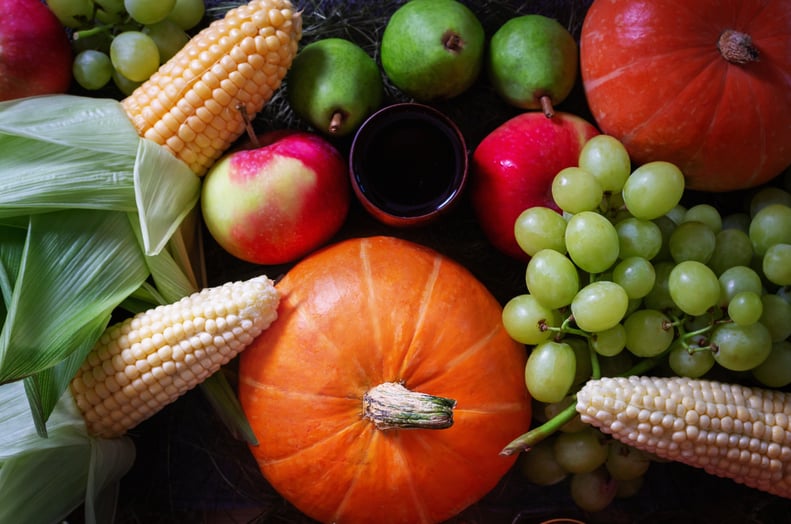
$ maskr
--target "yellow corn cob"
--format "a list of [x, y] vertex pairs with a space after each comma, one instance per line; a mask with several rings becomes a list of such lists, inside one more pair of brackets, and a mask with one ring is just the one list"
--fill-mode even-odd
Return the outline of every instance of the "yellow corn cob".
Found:
[[632, 376], [627, 378], [605, 378], [590, 381], [577, 393], [577, 409], [583, 421], [598, 427], [621, 442], [664, 458], [684, 463], [763, 491], [791, 499], [791, 395], [780, 391], [756, 388], [699, 379], [695, 380], [681, 377], [661, 378]]
[[228, 11], [224, 18], [215, 21], [192, 38], [189, 43], [121, 103], [140, 135], [167, 148], [200, 176], [204, 175], [210, 166], [245, 130], [245, 113], [251, 118], [260, 111], [280, 85], [296, 53], [301, 34], [301, 16], [288, 0], [254, 0]]
[[108, 438], [120, 436], [201, 382], [234, 357], [276, 319], [280, 295], [269, 278], [262, 276], [243, 281], [233, 282], [200, 291], [171, 304], [153, 308], [107, 328], [70, 384], [73, 396], [92, 435]]

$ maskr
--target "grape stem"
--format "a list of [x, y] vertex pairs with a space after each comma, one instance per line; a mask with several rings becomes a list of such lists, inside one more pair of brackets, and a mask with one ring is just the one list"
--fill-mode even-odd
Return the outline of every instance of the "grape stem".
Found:
[[86, 38], [103, 33], [110, 32], [112, 28], [111, 26], [103, 24], [98, 24], [93, 27], [73, 32], [73, 39], [78, 40], [82, 38]]
[[[576, 406], [576, 395], [572, 395], [572, 401], [570, 405], [542, 424], [532, 429], [513, 440], [502, 449], [499, 454], [502, 456], [509, 456], [519, 452], [528, 451], [546, 438], [553, 434], [577, 415]], [[639, 375], [651, 369], [661, 361], [662, 355], [654, 357], [643, 359], [619, 376], [624, 376]]]

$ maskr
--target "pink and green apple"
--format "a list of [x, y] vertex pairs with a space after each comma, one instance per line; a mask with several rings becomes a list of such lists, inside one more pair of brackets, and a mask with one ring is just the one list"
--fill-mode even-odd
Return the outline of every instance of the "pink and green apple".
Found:
[[70, 43], [64, 27], [49, 8], [39, 0], [1, 0], [0, 5], [0, 100], [7, 100], [37, 95], [63, 93], [69, 89], [72, 77], [72, 52]]
[[580, 152], [587, 140], [600, 132], [584, 118], [558, 111], [552, 118], [547, 118], [543, 112], [532, 111], [520, 114], [503, 123], [486, 136], [478, 145], [472, 155], [470, 187], [470, 198], [479, 223], [485, 235], [497, 249], [516, 259], [527, 261], [528, 257], [517, 243], [514, 234], [514, 226], [517, 218], [525, 209], [536, 206], [545, 206], [559, 210], [552, 197], [551, 186], [554, 176], [562, 169], [577, 165]]
[[272, 265], [292, 262], [323, 245], [340, 229], [345, 220], [350, 204], [350, 186], [345, 159], [331, 143], [314, 133], [289, 130], [268, 132], [258, 137], [259, 145], [229, 152], [214, 165], [204, 178], [201, 200], [203, 218], [209, 232], [220, 246], [235, 257], [255, 264]]

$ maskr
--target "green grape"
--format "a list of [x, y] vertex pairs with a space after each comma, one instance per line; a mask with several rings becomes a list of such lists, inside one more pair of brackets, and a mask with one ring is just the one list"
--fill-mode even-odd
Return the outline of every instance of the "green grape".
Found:
[[753, 249], [752, 244], [746, 231], [733, 228], [726, 228], [717, 233], [715, 240], [715, 245], [714, 250], [707, 263], [715, 273], [719, 275], [729, 268], [736, 266], [749, 266], [753, 258]]
[[[544, 404], [544, 417], [548, 420], [557, 415], [570, 405], [577, 402], [572, 395], [568, 395], [558, 402]], [[573, 433], [589, 427], [587, 423], [583, 423], [578, 412], [574, 417], [558, 429], [563, 432]]]
[[719, 305], [726, 307], [732, 298], [738, 293], [748, 291], [755, 293], [759, 296], [762, 294], [763, 286], [760, 275], [750, 267], [740, 265], [729, 268], [722, 273], [718, 278], [720, 286], [720, 296]]
[[704, 224], [716, 234], [722, 230], [722, 218], [717, 208], [709, 204], [697, 204], [687, 209], [683, 217], [682, 222], [700, 222]]
[[610, 268], [617, 259], [619, 254], [619, 242], [618, 235], [614, 226], [608, 219], [597, 213], [589, 211], [584, 211], [572, 216], [568, 221], [565, 232], [565, 243], [567, 251], [571, 259], [579, 268], [589, 273], [601, 273]]
[[159, 52], [160, 64], [164, 63], [174, 56], [180, 50], [186, 45], [190, 37], [172, 21], [167, 19], [148, 25], [143, 28], [143, 32], [152, 38], [156, 45]]
[[672, 372], [681, 377], [698, 378], [704, 375], [714, 366], [715, 362], [712, 352], [708, 349], [701, 349], [693, 346], [691, 351], [682, 344], [680, 340], [676, 340], [671, 346], [668, 356], [668, 364]]
[[751, 215], [743, 212], [735, 212], [724, 216], [722, 222], [722, 230], [731, 229], [736, 229], [741, 231], [747, 233], [749, 229], [749, 225], [751, 221]]
[[771, 245], [766, 251], [762, 259], [762, 270], [764, 275], [770, 282], [779, 286], [786, 286], [791, 285], [791, 244], [783, 243]]
[[568, 474], [560, 465], [555, 458], [553, 447], [554, 443], [554, 439], [548, 438], [541, 441], [530, 449], [529, 451], [520, 455], [518, 461], [518, 468], [527, 481], [540, 486], [548, 486], [557, 484], [566, 478]]
[[621, 352], [611, 357], [603, 356], [599, 356], [599, 361], [601, 376], [608, 377], [616, 376], [627, 372], [634, 364], [634, 357], [629, 351], [621, 351]]
[[686, 214], [687, 210], [685, 206], [681, 204], [678, 204], [663, 215], [672, 220], [675, 225], [682, 223]]
[[502, 315], [503, 326], [510, 337], [520, 343], [531, 345], [540, 343], [550, 337], [551, 331], [545, 329], [546, 326], [558, 326], [558, 315], [556, 311], [543, 305], [534, 296], [527, 294], [521, 294], [510, 299], [503, 308]]
[[112, 79], [113, 69], [109, 56], [103, 52], [89, 49], [78, 53], [74, 58], [72, 65], [73, 76], [79, 85], [88, 90], [96, 90], [102, 88]]
[[575, 376], [573, 384], [577, 385], [589, 380], [592, 374], [592, 366], [590, 348], [587, 338], [570, 335], [563, 337], [563, 342], [567, 343], [573, 350], [575, 354], [575, 359], [576, 365]]
[[597, 179], [593, 175], [578, 167], [567, 167], [558, 172], [553, 179], [551, 186], [551, 192], [553, 199], [560, 209], [570, 214], [595, 210], [602, 204], [603, 190]]
[[620, 442], [616, 440], [610, 440], [608, 447], [608, 455], [605, 464], [606, 469], [612, 478], [618, 480], [633, 480], [643, 476], [647, 471], [651, 463], [650, 457], [645, 453], [633, 447]]
[[769, 356], [759, 365], [751, 370], [752, 375], [765, 386], [772, 388], [783, 388], [791, 383], [791, 342], [785, 340], [773, 343]]
[[771, 341], [776, 342], [781, 341], [791, 337], [791, 304], [776, 294], [763, 294], [761, 297], [763, 305], [763, 312], [760, 319], [760, 323], [764, 325], [769, 330]]
[[678, 205], [684, 192], [684, 176], [675, 164], [663, 161], [655, 161], [646, 163], [635, 169], [627, 179], [622, 190], [624, 199], [627, 209], [636, 217], [648, 220], [654, 219], [667, 213]]
[[623, 325], [619, 323], [612, 327], [606, 330], [592, 333], [591, 345], [595, 352], [600, 355], [610, 357], [616, 355], [622, 351], [626, 344], [626, 331]]
[[671, 270], [668, 279], [668, 291], [675, 305], [682, 311], [690, 315], [701, 315], [718, 303], [720, 295], [720, 284], [718, 278], [711, 269], [701, 262], [690, 260], [679, 263]]
[[46, 0], [46, 4], [56, 17], [65, 27], [72, 28], [79, 28], [87, 26], [93, 20], [93, 15], [94, 5], [93, 0]]
[[166, 18], [173, 10], [176, 4], [176, 0], [124, 0], [124, 5], [127, 12], [133, 19], [141, 24], [146, 25], [153, 24]]
[[675, 331], [669, 318], [661, 311], [649, 309], [640, 309], [629, 315], [623, 322], [626, 338], [625, 345], [626, 349], [636, 356], [645, 358], [657, 356], [670, 347], [675, 337]]
[[763, 303], [760, 294], [752, 291], [739, 291], [729, 301], [727, 307], [728, 317], [737, 324], [742, 325], [748, 325], [759, 321], [763, 311]]
[[664, 215], [651, 221], [659, 227], [661, 233], [662, 241], [659, 252], [653, 257], [652, 262], [664, 261], [668, 261], [672, 260], [669, 248], [669, 239], [672, 233], [677, 226], [675, 222], [666, 215]]
[[586, 473], [572, 475], [569, 484], [569, 489], [572, 500], [578, 507], [587, 512], [593, 513], [601, 511], [608, 507], [614, 499], [618, 489], [618, 482], [610, 477], [605, 468], [600, 468], [594, 471]]
[[167, 18], [172, 21], [183, 30], [187, 31], [197, 26], [203, 18], [205, 13], [205, 7], [204, 0], [176, 0], [174, 7]]
[[621, 499], [634, 497], [640, 492], [645, 481], [645, 476], [641, 476], [633, 479], [625, 480], [616, 480], [617, 488], [615, 497]]
[[669, 251], [672, 259], [677, 263], [688, 260], [695, 260], [706, 264], [712, 256], [714, 252], [716, 244], [716, 234], [705, 223], [694, 221], [683, 222], [676, 227], [671, 234], [669, 240]]
[[552, 249], [543, 249], [531, 257], [526, 268], [526, 283], [528, 292], [548, 308], [557, 309], [569, 305], [579, 289], [579, 275], [576, 267], [568, 257]]
[[623, 288], [614, 282], [602, 280], [593, 282], [583, 287], [574, 298], [571, 303], [571, 312], [575, 322], [580, 329], [589, 332], [600, 332], [612, 328], [622, 320], [628, 307], [629, 299]]
[[760, 322], [747, 325], [740, 325], [733, 323], [718, 324], [711, 332], [710, 343], [715, 361], [724, 368], [731, 371], [748, 371], [760, 365], [770, 354], [773, 342], [769, 330]]
[[654, 263], [655, 277], [655, 282], [653, 287], [649, 293], [643, 298], [644, 307], [651, 309], [662, 310], [667, 310], [675, 308], [675, 304], [669, 292], [668, 286], [670, 273], [675, 266], [672, 262], [666, 261]]
[[94, 0], [96, 7], [95, 17], [98, 21], [111, 26], [121, 25], [126, 15], [126, 13], [123, 0]]
[[662, 246], [662, 232], [657, 224], [652, 221], [630, 217], [621, 220], [614, 225], [619, 239], [619, 256], [621, 259], [635, 256], [650, 260], [654, 258], [659, 252]]
[[791, 193], [783, 188], [772, 186], [764, 186], [756, 191], [750, 199], [749, 210], [750, 216], [755, 216], [760, 210], [769, 205], [774, 204], [779, 204], [791, 207]]
[[130, 95], [139, 85], [140, 87], [141, 82], [135, 82], [123, 76], [117, 69], [113, 69], [113, 82], [118, 89], [125, 95]]
[[579, 431], [561, 433], [557, 435], [553, 446], [556, 459], [563, 469], [571, 473], [585, 473], [595, 470], [604, 464], [607, 458], [608, 452], [606, 441], [601, 432], [590, 425]]
[[639, 299], [644, 297], [653, 289], [656, 278], [656, 273], [653, 265], [645, 258], [637, 256], [632, 256], [622, 260], [613, 268], [612, 275], [612, 280], [617, 284], [623, 287], [630, 299]]
[[753, 248], [756, 255], [763, 256], [767, 249], [774, 244], [786, 243], [787, 244], [791, 243], [791, 207], [780, 204], [769, 204], [756, 213], [753, 217], [749, 227], [748, 233], [753, 245]]
[[548, 207], [536, 206], [527, 209], [520, 213], [515, 222], [514, 231], [515, 238], [519, 246], [525, 253], [531, 256], [543, 249], [553, 249], [561, 253], [566, 254], [565, 238], [566, 221], [561, 214]]
[[146, 80], [159, 68], [159, 52], [156, 44], [151, 37], [139, 31], [126, 31], [121, 33], [114, 38], [110, 48], [110, 58], [115, 69], [124, 77], [134, 82], [141, 82]]
[[592, 174], [598, 181], [605, 192], [617, 193], [621, 191], [631, 171], [631, 162], [628, 152], [623, 144], [617, 139], [611, 136], [602, 134], [590, 138], [584, 145], [579, 155], [578, 166]]
[[525, 368], [525, 381], [528, 391], [533, 398], [541, 402], [549, 403], [561, 401], [569, 392], [574, 380], [576, 371], [576, 362], [574, 350], [567, 343], [545, 340], [534, 347], [528, 357]]

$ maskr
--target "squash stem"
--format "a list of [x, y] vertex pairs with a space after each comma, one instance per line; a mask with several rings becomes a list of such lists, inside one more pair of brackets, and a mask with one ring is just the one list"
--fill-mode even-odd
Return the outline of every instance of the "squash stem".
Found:
[[453, 409], [456, 404], [455, 400], [419, 392], [411, 391], [402, 384], [397, 382], [387, 382], [370, 389], [363, 397], [363, 417], [372, 421], [379, 430], [399, 429], [444, 429], [453, 425]]
[[725, 60], [731, 63], [740, 64], [745, 64], [751, 62], [755, 62], [759, 60], [759, 54], [758, 50], [753, 43], [749, 34], [729, 29], [722, 32], [717, 44], [718, 49]]

